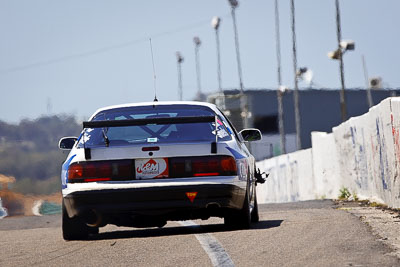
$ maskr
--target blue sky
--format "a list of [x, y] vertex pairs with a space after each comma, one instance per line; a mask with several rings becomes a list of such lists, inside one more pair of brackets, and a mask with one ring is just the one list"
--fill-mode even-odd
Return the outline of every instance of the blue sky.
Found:
[[[238, 88], [238, 83], [232, 22], [228, 0], [171, 0], [167, 1], [155, 0], [140, 1], [132, 0], [105, 1], [95, 0], [77, 1], [33, 0], [0, 0], [0, 91], [0, 121], [17, 122], [23, 118], [34, 118], [47, 113], [49, 102], [53, 113], [75, 114], [79, 119], [87, 118], [98, 108], [109, 105], [152, 100], [154, 95], [151, 57], [148, 38], [152, 37], [157, 79], [158, 100], [178, 100], [177, 70], [175, 52], [179, 51], [184, 55], [183, 72], [183, 96], [186, 101], [192, 99], [197, 92], [193, 37], [198, 35], [202, 42], [200, 50], [202, 92], [213, 92], [217, 90], [215, 33], [210, 24], [212, 16], [220, 16], [222, 20], [220, 31], [222, 76], [222, 86], [227, 89]], [[365, 55], [369, 76], [381, 76], [386, 87], [400, 88], [399, 64], [400, 60], [399, 42], [400, 38], [400, 0], [341, 0], [342, 38], [356, 41], [356, 50], [345, 54], [345, 78], [347, 87], [365, 87], [361, 56]], [[237, 16], [244, 85], [245, 89], [276, 88], [277, 84], [274, 30], [274, 0], [241, 0], [237, 12]], [[340, 88], [338, 62], [330, 60], [326, 53], [337, 48], [334, 0], [297, 0], [296, 7], [298, 67], [306, 66], [314, 72], [314, 82], [318, 85], [329, 88]], [[289, 0], [280, 0], [281, 42], [283, 84], [293, 88], [293, 80]], [[307, 84], [299, 83], [303, 88]]]

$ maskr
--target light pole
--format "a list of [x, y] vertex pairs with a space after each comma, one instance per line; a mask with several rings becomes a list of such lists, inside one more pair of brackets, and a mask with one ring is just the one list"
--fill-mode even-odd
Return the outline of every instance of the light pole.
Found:
[[340, 97], [341, 111], [342, 121], [344, 122], [347, 118], [347, 111], [345, 95], [345, 86], [344, 75], [343, 54], [340, 47], [341, 37], [341, 28], [340, 13], [339, 0], [335, 0], [336, 10], [336, 16], [337, 36], [338, 46], [339, 56], [340, 68], [341, 88]]
[[236, 16], [235, 12], [237, 7], [238, 7], [238, 1], [236, 0], [228, 0], [231, 7], [231, 12], [233, 24], [236, 53], [237, 63], [239, 81], [240, 95], [240, 105], [243, 128], [247, 128], [248, 126], [248, 117], [247, 98], [244, 94], [244, 89], [242, 75], [241, 61], [240, 58], [239, 41], [237, 27]]
[[199, 48], [201, 44], [201, 41], [199, 37], [195, 36], [193, 39], [193, 41], [195, 45], [195, 60], [196, 68], [197, 82], [198, 96], [201, 96], [201, 83], [200, 70], [199, 53]]
[[278, 121], [280, 137], [280, 144], [281, 152], [282, 154], [286, 154], [286, 145], [284, 125], [284, 114], [282, 98], [283, 98], [283, 93], [281, 90], [282, 81], [281, 80], [281, 62], [280, 41], [279, 18], [279, 13], [278, 0], [275, 0], [275, 36], [276, 44], [277, 66], [277, 70], [278, 86], [277, 90], [278, 112]]
[[296, 140], [297, 150], [300, 150], [302, 146], [301, 145], [301, 138], [300, 133], [301, 127], [300, 123], [299, 100], [298, 86], [297, 65], [297, 59], [296, 42], [295, 21], [295, 11], [294, 0], [291, 0], [291, 14], [292, 42], [293, 59], [294, 81], [294, 91], [293, 95], [294, 99], [295, 121], [296, 131]]
[[[347, 118], [347, 111], [345, 93], [344, 67], [343, 59], [343, 55], [344, 55], [346, 51], [351, 50], [350, 51], [355, 49], [355, 45], [354, 41], [349, 40], [347, 41], [341, 41], [341, 33], [340, 26], [338, 26], [338, 40], [339, 44], [337, 49], [335, 51], [331, 51], [328, 53], [328, 57], [335, 60], [339, 60], [340, 71], [341, 87], [340, 95], [341, 113], [342, 121], [344, 122]], [[340, 18], [336, 21], [338, 21], [338, 25], [340, 25]]]
[[222, 92], [221, 77], [221, 70], [220, 51], [219, 32], [219, 28], [221, 21], [222, 20], [218, 17], [213, 17], [212, 21], [211, 22], [212, 27], [215, 29], [216, 39], [216, 43], [217, 61], [217, 69], [218, 85], [218, 89], [220, 93]]
[[183, 97], [182, 84], [182, 69], [181, 65], [184, 60], [184, 59], [180, 52], [176, 52], [177, 65], [178, 75], [178, 96], [180, 101], [182, 101]]
[[353, 41], [342, 41], [341, 32], [340, 9], [339, 4], [339, 0], [335, 0], [336, 14], [336, 22], [337, 36], [338, 46], [337, 50], [327, 53], [330, 58], [339, 60], [340, 71], [341, 87], [340, 96], [341, 114], [343, 123], [347, 118], [347, 111], [345, 93], [344, 67], [343, 58], [343, 54], [348, 50], [354, 50], [355, 45]]
[[[345, 121], [347, 118], [347, 111], [345, 95], [345, 89], [344, 72], [343, 57], [341, 52], [340, 55], [339, 59], [340, 63], [340, 70], [341, 86], [340, 101], [341, 105], [341, 109], [342, 121]], [[338, 48], [340, 52], [341, 50], [341, 45], [340, 47], [341, 37], [341, 28], [340, 13], [339, 0], [335, 0], [336, 8], [336, 18], [337, 32]]]
[[238, 7], [238, 1], [236, 0], [228, 0], [231, 6], [231, 13], [233, 22], [234, 32], [235, 43], [236, 53], [237, 63], [239, 82], [239, 86], [241, 93], [243, 93], [243, 89], [242, 72], [240, 56], [239, 45], [239, 41], [237, 27], [236, 16], [235, 12], [237, 7]]

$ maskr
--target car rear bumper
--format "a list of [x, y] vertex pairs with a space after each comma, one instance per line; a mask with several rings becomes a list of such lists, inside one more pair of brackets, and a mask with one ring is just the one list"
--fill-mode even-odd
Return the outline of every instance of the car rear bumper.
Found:
[[203, 215], [218, 216], [223, 216], [222, 213], [230, 209], [241, 209], [242, 207], [245, 195], [245, 190], [239, 186], [228, 184], [203, 184], [201, 185], [188, 185], [170, 186], [138, 188], [118, 189], [110, 189], [86, 191], [76, 191], [64, 196], [64, 204], [70, 217], [77, 216], [83, 216], [87, 213], [93, 211], [102, 214], [110, 215], [117, 214], [125, 214], [162, 217], [167, 220], [178, 219], [183, 219], [190, 216], [193, 219], [202, 217]]

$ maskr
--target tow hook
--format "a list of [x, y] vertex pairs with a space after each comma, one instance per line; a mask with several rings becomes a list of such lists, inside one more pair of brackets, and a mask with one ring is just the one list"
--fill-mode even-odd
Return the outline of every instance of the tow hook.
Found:
[[[261, 184], [265, 183], [265, 182], [268, 177], [270, 175], [264, 172], [261, 173], [259, 168], [258, 168], [255, 173], [256, 182], [256, 186], [259, 182]], [[265, 177], [262, 176], [265, 175]]]

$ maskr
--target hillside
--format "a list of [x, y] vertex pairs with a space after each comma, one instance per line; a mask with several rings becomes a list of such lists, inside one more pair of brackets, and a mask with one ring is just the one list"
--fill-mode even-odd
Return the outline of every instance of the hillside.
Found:
[[63, 115], [54, 115], [52, 116], [43, 116], [35, 120], [30, 120], [24, 119], [18, 124], [9, 124], [0, 120], [0, 174], [15, 177], [16, 182], [9, 185], [10, 189], [15, 192], [26, 194], [50, 194], [60, 190], [60, 168], [63, 161], [65, 160], [66, 154], [58, 149], [58, 142], [61, 137], [66, 136], [78, 136], [82, 128], [73, 116]]

